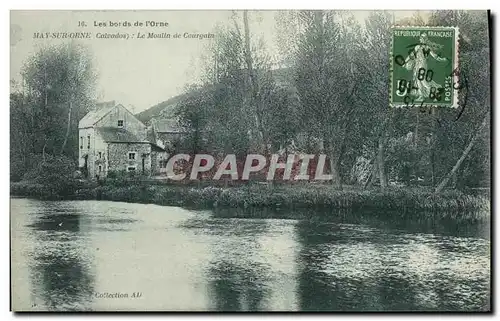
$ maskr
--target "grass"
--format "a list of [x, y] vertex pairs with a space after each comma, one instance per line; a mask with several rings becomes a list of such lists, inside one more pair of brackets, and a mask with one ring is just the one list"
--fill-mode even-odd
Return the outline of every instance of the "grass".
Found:
[[342, 190], [336, 190], [331, 185], [309, 184], [285, 185], [251, 184], [228, 187], [205, 186], [201, 184], [185, 185], [173, 185], [156, 182], [136, 180], [122, 181], [110, 180], [100, 185], [86, 182], [70, 184], [64, 190], [64, 195], [42, 185], [24, 182], [11, 183], [11, 195], [50, 199], [89, 199], [119, 201], [138, 203], [152, 203], [161, 205], [180, 206], [203, 208], [227, 208], [285, 210], [306, 209], [321, 211], [339, 210], [352, 211], [371, 211], [380, 215], [396, 219], [444, 219], [470, 221], [482, 221], [489, 220], [490, 201], [488, 196], [472, 195], [456, 190], [450, 190], [434, 195], [432, 190], [421, 188], [389, 188], [383, 192], [377, 189], [365, 190], [353, 187], [347, 187]]

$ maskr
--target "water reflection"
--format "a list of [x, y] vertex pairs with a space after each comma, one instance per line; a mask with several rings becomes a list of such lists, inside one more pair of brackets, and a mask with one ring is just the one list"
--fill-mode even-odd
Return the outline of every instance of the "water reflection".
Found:
[[227, 218], [223, 219], [213, 216], [203, 219], [190, 219], [181, 227], [194, 231], [200, 242], [207, 242], [210, 255], [206, 271], [206, 277], [208, 281], [211, 304], [209, 310], [226, 311], [251, 311], [272, 310], [285, 311], [298, 309], [296, 294], [296, 273], [297, 245], [294, 232], [295, 221], [258, 219]]
[[[369, 226], [384, 229], [389, 229], [396, 233], [422, 233], [420, 232], [453, 236], [490, 238], [490, 221], [478, 223], [470, 222], [460, 222], [450, 219], [438, 219], [434, 220], [424, 219], [387, 219], [387, 217], [395, 217], [402, 216], [397, 213], [374, 212], [373, 210], [361, 210], [355, 211], [348, 209], [325, 209], [321, 210], [313, 209], [279, 209], [259, 208], [237, 209], [218, 208], [213, 211], [215, 216], [221, 218], [239, 218], [256, 217], [270, 219], [284, 219], [305, 220], [311, 222], [332, 222], [342, 224], [353, 224]], [[435, 217], [434, 213], [430, 212], [428, 213], [419, 213], [418, 217]], [[444, 217], [456, 217], [454, 213], [443, 214]], [[469, 217], [481, 216], [470, 212]]]
[[397, 311], [434, 310], [447, 311], [488, 309], [489, 273], [489, 265], [486, 241], [435, 236], [419, 234], [394, 234], [386, 231], [354, 225], [330, 223], [314, 223], [302, 221], [297, 224], [297, 233], [302, 246], [300, 257], [301, 262], [300, 285], [301, 309], [307, 311], [332, 311], [337, 310], [360, 311]]
[[245, 268], [241, 266], [236, 266], [222, 261], [221, 263], [213, 266], [210, 270], [211, 279], [210, 283], [212, 298], [214, 306], [214, 310], [221, 311], [257, 311], [262, 309], [261, 304], [264, 296], [267, 296], [267, 290], [263, 281], [259, 279], [258, 268], [253, 267]]
[[[266, 211], [250, 214], [238, 210], [192, 211], [173, 207], [96, 201], [44, 202], [22, 199], [12, 199], [13, 300], [15, 310], [79, 310], [112, 311], [116, 310], [151, 311], [173, 310], [192, 311], [412, 311], [419, 310], [432, 311], [489, 310], [490, 242], [482, 233], [471, 235], [473, 229], [463, 230], [454, 228], [440, 233], [422, 226], [407, 229], [381, 222], [372, 223], [364, 214], [331, 216], [322, 212], [315, 216], [309, 211], [287, 213], [289, 219], [284, 219], [282, 213], [274, 213], [271, 220]], [[139, 290], [144, 295], [139, 299], [97, 299], [95, 293], [116, 292], [129, 293]]]
[[223, 221], [210, 219], [198, 222], [200, 227], [204, 225], [211, 227], [205, 232], [215, 236], [209, 250], [213, 255], [209, 263], [207, 277], [209, 281], [211, 304], [211, 309], [218, 311], [238, 311], [261, 310], [263, 297], [267, 295], [265, 276], [269, 274], [269, 267], [258, 257], [262, 249], [259, 243], [259, 239], [268, 232], [268, 226], [266, 220], [245, 220], [229, 218]]
[[33, 303], [34, 307], [49, 310], [85, 310], [88, 303], [91, 299], [94, 287], [92, 274], [90, 270], [91, 258], [88, 254], [85, 244], [85, 219], [81, 210], [72, 206], [68, 203], [46, 202], [41, 202], [37, 208], [36, 218], [30, 226], [34, 232], [33, 236], [35, 240], [33, 251], [30, 256], [33, 260], [32, 282], [34, 286], [35, 296], [42, 299], [37, 303]]

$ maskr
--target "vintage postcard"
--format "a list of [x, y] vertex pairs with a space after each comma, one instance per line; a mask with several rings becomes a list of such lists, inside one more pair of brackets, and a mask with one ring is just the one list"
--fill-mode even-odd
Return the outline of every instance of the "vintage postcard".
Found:
[[11, 310], [17, 312], [56, 311], [205, 311], [452, 312], [491, 312], [491, 245], [490, 241], [491, 183], [491, 134], [490, 19], [488, 11], [222, 10], [201, 11], [149, 10], [114, 11], [12, 10], [10, 14], [10, 148]]

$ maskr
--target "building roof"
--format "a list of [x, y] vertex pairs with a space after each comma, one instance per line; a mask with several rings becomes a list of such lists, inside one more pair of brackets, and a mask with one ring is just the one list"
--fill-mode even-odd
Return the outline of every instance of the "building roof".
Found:
[[110, 112], [116, 107], [115, 101], [110, 101], [112, 102], [107, 102], [99, 104], [97, 104], [95, 109], [86, 114], [80, 121], [79, 124], [79, 128], [84, 128], [91, 127]]
[[138, 137], [126, 129], [113, 127], [96, 127], [97, 132], [105, 142], [110, 143], [143, 143], [150, 144], [158, 149], [164, 151], [164, 147], [153, 141], [147, 140], [142, 140]]
[[138, 138], [137, 136], [123, 128], [107, 127], [98, 127], [96, 129], [99, 134], [105, 142], [148, 142]]

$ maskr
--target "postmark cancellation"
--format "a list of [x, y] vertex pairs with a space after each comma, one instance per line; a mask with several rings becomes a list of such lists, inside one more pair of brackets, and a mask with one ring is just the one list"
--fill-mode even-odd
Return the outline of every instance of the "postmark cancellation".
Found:
[[392, 34], [390, 80], [390, 107], [445, 107], [458, 108], [458, 93], [460, 88], [458, 66], [458, 41], [459, 31], [457, 27], [392, 26]]

